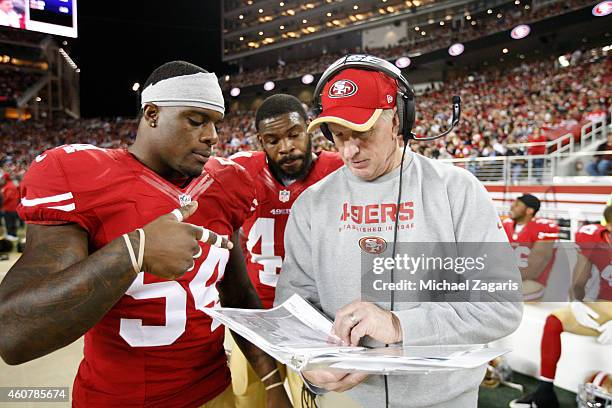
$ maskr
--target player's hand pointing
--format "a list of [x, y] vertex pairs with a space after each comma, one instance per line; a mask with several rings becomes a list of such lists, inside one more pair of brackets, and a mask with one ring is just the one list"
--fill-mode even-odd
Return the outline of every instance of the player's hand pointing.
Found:
[[161, 216], [144, 227], [146, 237], [143, 264], [143, 270], [154, 275], [168, 279], [176, 279], [193, 268], [195, 260], [203, 253], [199, 241], [222, 248], [231, 249], [233, 244], [228, 239], [202, 227], [185, 222], [197, 209], [199, 203], [195, 201], [187, 205], [176, 209], [169, 213]]

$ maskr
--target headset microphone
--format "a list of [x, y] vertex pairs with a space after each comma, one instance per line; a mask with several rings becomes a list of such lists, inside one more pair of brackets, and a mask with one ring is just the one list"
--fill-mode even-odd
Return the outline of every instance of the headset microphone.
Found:
[[457, 126], [459, 122], [461, 111], [461, 98], [455, 94], [452, 99], [453, 105], [452, 118], [450, 128], [444, 132], [438, 135], [431, 137], [418, 137], [413, 133], [410, 134], [409, 140], [422, 141], [429, 141], [434, 140], [447, 135], [453, 130], [453, 128]]

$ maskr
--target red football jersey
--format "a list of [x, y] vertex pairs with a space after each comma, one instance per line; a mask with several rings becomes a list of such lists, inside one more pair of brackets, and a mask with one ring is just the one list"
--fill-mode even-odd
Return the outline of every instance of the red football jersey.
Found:
[[284, 248], [284, 232], [291, 208], [294, 202], [303, 191], [340, 167], [344, 164], [338, 154], [323, 151], [313, 163], [310, 171], [305, 179], [296, 181], [288, 186], [284, 186], [275, 179], [269, 169], [265, 152], [259, 151], [238, 153], [230, 158], [244, 167], [254, 180], [257, 192], [258, 205], [256, 211], [243, 223], [241, 239], [245, 252], [248, 272], [252, 282], [265, 308], [271, 308], [275, 297], [275, 290], [285, 253]]
[[[522, 228], [520, 232], [515, 231], [515, 222], [510, 218], [503, 220], [503, 226], [510, 242], [513, 246], [519, 260], [519, 267], [526, 267], [528, 258], [534, 243], [538, 241], [557, 241], [559, 234], [559, 227], [551, 220], [540, 218], [534, 218]], [[556, 250], [553, 250], [553, 256], [536, 280], [543, 285], [547, 284], [548, 277], [555, 261], [555, 256]]]
[[[196, 407], [212, 399], [225, 390], [231, 381], [223, 346], [224, 329], [203, 312], [204, 307], [215, 307], [219, 300], [216, 284], [222, 279], [230, 251], [201, 243], [203, 254], [196, 261], [194, 269], [175, 281], [162, 279], [144, 272], [140, 273], [125, 294], [103, 318], [85, 334], [84, 357], [75, 380], [73, 398], [74, 406], [91, 407], [121, 406], [126, 407]], [[18, 212], [27, 223], [47, 224], [76, 223], [88, 231], [91, 253], [124, 234], [146, 224], [191, 200], [199, 201], [199, 211], [187, 220], [191, 223], [203, 226], [223, 235], [230, 236], [254, 210], [255, 190], [248, 174], [243, 168], [226, 159], [212, 159], [207, 162], [201, 176], [192, 180], [186, 188], [179, 188], [140, 163], [125, 149], [102, 149], [89, 145], [67, 145], [46, 152], [36, 158], [26, 175], [21, 186], [22, 199]]]
[[575, 238], [579, 250], [592, 264], [597, 270], [600, 277], [600, 281], [598, 299], [612, 301], [612, 239], [611, 235], [605, 227], [599, 224], [589, 224], [581, 227], [578, 231]]

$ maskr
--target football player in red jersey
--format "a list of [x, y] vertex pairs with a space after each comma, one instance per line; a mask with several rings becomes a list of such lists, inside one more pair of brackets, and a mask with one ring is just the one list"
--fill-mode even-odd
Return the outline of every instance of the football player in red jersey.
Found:
[[[307, 130], [307, 115], [300, 101], [292, 95], [278, 94], [266, 99], [258, 109], [256, 116], [256, 125], [258, 132], [258, 139], [264, 151], [238, 153], [230, 158], [244, 167], [254, 180], [257, 193], [258, 206], [242, 226], [242, 240], [246, 255], [246, 259], [249, 276], [265, 308], [271, 308], [275, 297], [275, 289], [284, 256], [284, 231], [293, 203], [303, 191], [343, 165], [341, 158], [335, 153], [323, 151], [317, 156], [312, 152], [312, 142]], [[238, 407], [255, 407], [262, 406], [264, 402], [264, 387], [258, 377], [254, 374], [241, 354], [233, 353], [230, 360], [234, 388]], [[300, 406], [302, 383], [298, 375], [289, 371], [288, 375], [295, 406]]]
[[[224, 117], [224, 101], [216, 76], [194, 65], [178, 61], [162, 65], [150, 75], [142, 91], [142, 111], [135, 143], [127, 149], [102, 149], [89, 145], [69, 145], [50, 150], [38, 156], [23, 179], [20, 214], [28, 224], [26, 251], [0, 284], [0, 356], [10, 364], [18, 364], [45, 355], [85, 335], [84, 357], [78, 371], [73, 390], [74, 407], [233, 407], [233, 396], [223, 344], [224, 329], [203, 311], [220, 303], [226, 306], [257, 308], [261, 305], [244, 269], [240, 251], [232, 251], [227, 239], [254, 210], [255, 192], [244, 169], [229, 160], [208, 159], [217, 140], [215, 124]], [[239, 339], [239, 343], [261, 378], [276, 369], [276, 362], [253, 346]], [[278, 372], [267, 377], [269, 406], [291, 406]]]
[[503, 220], [503, 227], [516, 253], [523, 281], [523, 287], [524, 301], [534, 301], [540, 299], [544, 294], [548, 278], [555, 259], [554, 243], [558, 238], [559, 228], [552, 220], [534, 217], [540, 208], [540, 200], [532, 194], [524, 194], [516, 199], [512, 205], [510, 218]]
[[[596, 337], [599, 344], [612, 344], [612, 206], [607, 206], [604, 212], [604, 218], [607, 223], [605, 227], [601, 225], [593, 224], [583, 226], [578, 231], [575, 238], [578, 249], [578, 257], [574, 268], [570, 296], [572, 300], [570, 306], [556, 311], [547, 317], [543, 331], [541, 343], [541, 361], [540, 382], [535, 392], [510, 403], [510, 408], [530, 408], [535, 405], [539, 408], [558, 408], [559, 404], [553, 386], [557, 365], [561, 355], [561, 332], [567, 332], [580, 335]], [[594, 302], [585, 302], [585, 289], [593, 270], [599, 275], [599, 291]]]

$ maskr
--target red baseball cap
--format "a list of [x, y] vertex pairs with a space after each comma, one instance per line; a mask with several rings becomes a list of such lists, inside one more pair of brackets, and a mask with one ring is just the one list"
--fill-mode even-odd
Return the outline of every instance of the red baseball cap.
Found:
[[312, 131], [323, 123], [333, 123], [361, 132], [369, 130], [378, 119], [384, 109], [390, 109], [396, 107], [397, 85], [395, 80], [381, 72], [351, 68], [341, 71], [336, 75], [325, 85], [321, 96], [322, 112], [308, 127], [308, 132]]

